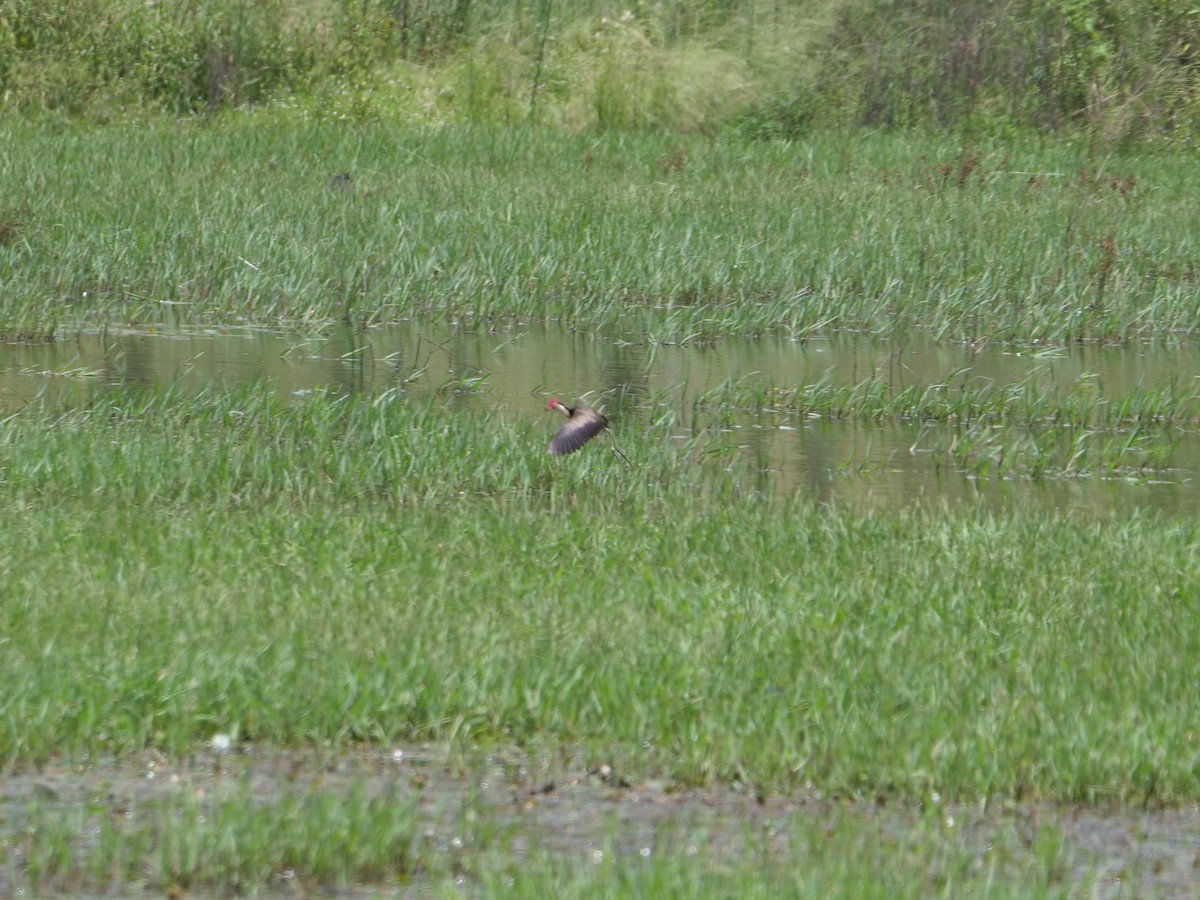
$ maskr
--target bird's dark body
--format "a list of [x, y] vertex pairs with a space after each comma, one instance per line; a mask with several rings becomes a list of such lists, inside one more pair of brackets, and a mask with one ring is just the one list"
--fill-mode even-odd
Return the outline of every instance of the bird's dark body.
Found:
[[556, 400], [551, 400], [547, 409], [558, 409], [567, 416], [567, 422], [562, 426], [548, 445], [550, 455], [561, 456], [572, 453], [580, 449], [591, 439], [608, 427], [608, 420], [600, 413], [587, 407], [570, 408]]

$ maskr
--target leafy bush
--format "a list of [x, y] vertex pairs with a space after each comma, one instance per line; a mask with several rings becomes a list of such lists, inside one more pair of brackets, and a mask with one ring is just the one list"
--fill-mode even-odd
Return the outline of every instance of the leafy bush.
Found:
[[758, 140], [782, 139], [793, 140], [803, 137], [826, 108], [825, 100], [814, 90], [805, 84], [795, 91], [778, 93], [769, 97], [766, 101], [747, 112], [738, 119], [738, 130], [747, 137]]
[[0, 0], [0, 87], [8, 110], [49, 110], [101, 119], [140, 110], [188, 114], [285, 98], [320, 114], [354, 118], [554, 122], [572, 129], [713, 131], [732, 123], [752, 138], [797, 138], [819, 124], [888, 126], [951, 125], [969, 131], [1084, 127], [1105, 141], [1164, 136], [1187, 141], [1200, 123], [1200, 7], [1168, 0], [760, 0], [671, 0], [619, 3], [606, 0], [102, 0]]
[[1024, 0], [869, 0], [844, 6], [835, 25], [821, 85], [855, 123], [893, 125], [1010, 121], [1042, 127], [1083, 124], [1109, 140], [1174, 132], [1197, 122], [1200, 77], [1195, 51], [1200, 44], [1200, 9], [1166, 0], [1056, 0], [1050, 4]]
[[[0, 0], [0, 59], [0, 73], [12, 104], [20, 108], [61, 109], [71, 113], [103, 114], [105, 110], [147, 107], [176, 112], [191, 112], [264, 99], [282, 87], [298, 84], [321, 58], [335, 58], [339, 50], [348, 56], [353, 48], [340, 47], [336, 39], [342, 32], [338, 9], [307, 5], [298, 9], [283, 0], [226, 0], [212, 4], [147, 2], [143, 0]], [[11, 35], [11, 51], [5, 52], [4, 33]]]
[[574, 127], [707, 129], [742, 105], [747, 83], [743, 53], [705, 44], [701, 37], [723, 28], [740, 29], [739, 12], [766, 0], [712, 0], [619, 6], [600, 0], [220, 0], [210, 3], [131, 0], [0, 0], [0, 81], [10, 110], [49, 110], [98, 118], [133, 110], [193, 113], [285, 97], [350, 97], [354, 117], [372, 118], [371, 106], [396, 112], [396, 84], [411, 81], [402, 73], [418, 67], [429, 71], [437, 89], [421, 99], [421, 108], [473, 120], [549, 119]]

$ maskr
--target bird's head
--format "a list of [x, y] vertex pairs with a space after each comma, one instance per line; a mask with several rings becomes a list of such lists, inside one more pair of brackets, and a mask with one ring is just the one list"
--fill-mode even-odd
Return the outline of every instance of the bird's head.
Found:
[[547, 410], [561, 409], [565, 413], [569, 413], [567, 407], [555, 398], [552, 398], [547, 405]]

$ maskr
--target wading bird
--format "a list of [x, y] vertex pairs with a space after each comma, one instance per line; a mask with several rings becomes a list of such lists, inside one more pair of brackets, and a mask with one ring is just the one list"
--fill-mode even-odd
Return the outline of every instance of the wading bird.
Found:
[[[604, 415], [590, 408], [582, 406], [570, 408], [556, 399], [550, 399], [547, 410], [561, 410], [567, 417], [567, 421], [557, 432], [547, 448], [551, 455], [562, 456], [575, 452], [590, 440], [608, 427], [608, 420]], [[629, 461], [614, 442], [611, 447], [625, 462]]]
[[558, 431], [548, 446], [549, 454], [556, 456], [562, 456], [576, 451], [608, 426], [606, 417], [590, 408], [581, 406], [570, 408], [553, 397], [546, 406], [548, 410], [560, 410], [566, 415], [568, 420]]

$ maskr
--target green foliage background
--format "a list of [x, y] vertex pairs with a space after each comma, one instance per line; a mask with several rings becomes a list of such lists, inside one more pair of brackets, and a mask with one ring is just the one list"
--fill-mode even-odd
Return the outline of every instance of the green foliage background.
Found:
[[590, 0], [221, 0], [212, 3], [129, 0], [1, 0], [0, 5], [0, 82], [3, 112], [47, 112], [98, 119], [155, 112], [196, 115], [232, 105], [285, 101], [341, 117], [503, 121], [530, 119], [579, 128], [708, 131], [734, 126], [754, 136], [794, 137], [817, 125], [953, 125], [987, 132], [1014, 126], [1062, 129], [1083, 126], [1107, 142], [1149, 137], [1189, 138], [1197, 123], [1197, 43], [1200, 38], [1200, 7], [1171, 0], [718, 0], [623, 4]]
[[1082, 123], [1110, 140], [1195, 129], [1197, 110], [1196, 40], [1200, 37], [1200, 7], [1165, 0], [1058, 0], [1047, 4], [1028, 0], [919, 0], [915, 2], [876, 0], [841, 7], [828, 47], [841, 66], [827, 64], [822, 77], [843, 80], [844, 106], [853, 121], [869, 124], [1009, 123], [1056, 128]]

